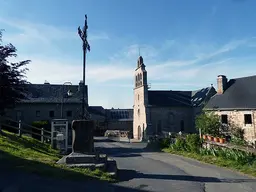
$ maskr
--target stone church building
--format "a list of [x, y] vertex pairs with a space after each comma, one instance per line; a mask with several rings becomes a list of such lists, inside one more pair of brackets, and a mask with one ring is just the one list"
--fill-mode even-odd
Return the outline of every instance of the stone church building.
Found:
[[156, 90], [149, 90], [147, 79], [147, 74], [146, 67], [141, 56], [137, 60], [137, 67], [135, 71], [134, 103], [133, 110], [133, 135], [134, 139], [142, 140], [156, 134], [159, 135], [170, 132], [179, 132], [179, 131], [191, 133], [195, 132], [195, 116], [200, 113], [205, 103], [217, 92], [212, 86], [201, 89], [200, 90], [190, 91]]

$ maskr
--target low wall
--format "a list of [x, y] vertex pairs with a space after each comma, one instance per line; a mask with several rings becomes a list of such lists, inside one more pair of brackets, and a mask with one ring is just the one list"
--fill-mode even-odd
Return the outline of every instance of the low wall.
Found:
[[107, 130], [105, 133], [105, 135], [109, 140], [121, 142], [129, 142], [129, 137], [130, 133], [129, 131], [113, 130]]
[[112, 141], [123, 142], [129, 142], [130, 141], [129, 138], [119, 137], [108, 137], [108, 139]]
[[222, 144], [214, 142], [209, 141], [205, 141], [203, 144], [204, 149], [205, 148], [218, 147], [228, 148], [231, 149], [235, 149], [247, 152], [254, 153], [256, 156], [256, 150], [255, 148], [247, 147], [240, 146], [229, 144], [231, 143], [226, 143]]

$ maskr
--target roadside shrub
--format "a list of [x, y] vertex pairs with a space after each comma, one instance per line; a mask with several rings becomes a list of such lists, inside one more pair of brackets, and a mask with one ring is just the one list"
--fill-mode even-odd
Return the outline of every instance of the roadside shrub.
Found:
[[160, 147], [161, 149], [170, 147], [171, 142], [171, 138], [164, 138], [160, 140]]
[[220, 157], [227, 160], [231, 160], [236, 162], [236, 163], [240, 165], [249, 164], [254, 164], [252, 163], [256, 162], [256, 158], [254, 154], [247, 152], [235, 149], [224, 148], [216, 147], [215, 148], [205, 149], [201, 148], [200, 150], [200, 154], [203, 155], [211, 155], [216, 157]]
[[205, 112], [196, 117], [196, 122], [195, 122], [197, 131], [198, 130], [201, 130], [201, 133], [204, 134], [216, 135], [216, 137], [219, 133], [219, 130], [221, 126], [221, 122], [219, 120], [219, 116], [213, 113], [207, 113]]
[[231, 138], [231, 143], [235, 145], [239, 145], [243, 146], [247, 144], [246, 141], [240, 138], [233, 136]]
[[188, 150], [195, 152], [199, 151], [199, 150], [201, 146], [201, 142], [200, 138], [198, 134], [190, 134], [186, 136], [186, 142]]
[[179, 136], [179, 137], [176, 138], [175, 144], [171, 145], [172, 148], [176, 150], [186, 151], [187, 149], [187, 145], [185, 139]]
[[39, 128], [46, 128], [49, 123], [47, 122], [49, 121], [34, 121], [33, 123], [32, 121], [32, 126]]

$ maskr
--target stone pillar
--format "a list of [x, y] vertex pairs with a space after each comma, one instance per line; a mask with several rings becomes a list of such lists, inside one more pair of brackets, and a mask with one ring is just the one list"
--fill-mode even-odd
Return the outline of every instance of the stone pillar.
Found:
[[85, 153], [83, 154], [93, 153], [94, 151], [94, 146], [93, 133], [95, 125], [95, 122], [91, 120], [74, 120], [72, 123], [73, 136], [72, 143], [72, 151], [75, 153]]

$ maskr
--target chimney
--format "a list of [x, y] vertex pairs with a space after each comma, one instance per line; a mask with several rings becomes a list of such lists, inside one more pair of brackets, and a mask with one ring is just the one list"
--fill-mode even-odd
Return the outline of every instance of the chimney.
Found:
[[82, 91], [83, 83], [82, 79], [79, 83], [78, 90], [78, 91]]
[[219, 94], [223, 94], [225, 91], [227, 87], [227, 79], [225, 75], [219, 75], [217, 78], [217, 93]]

